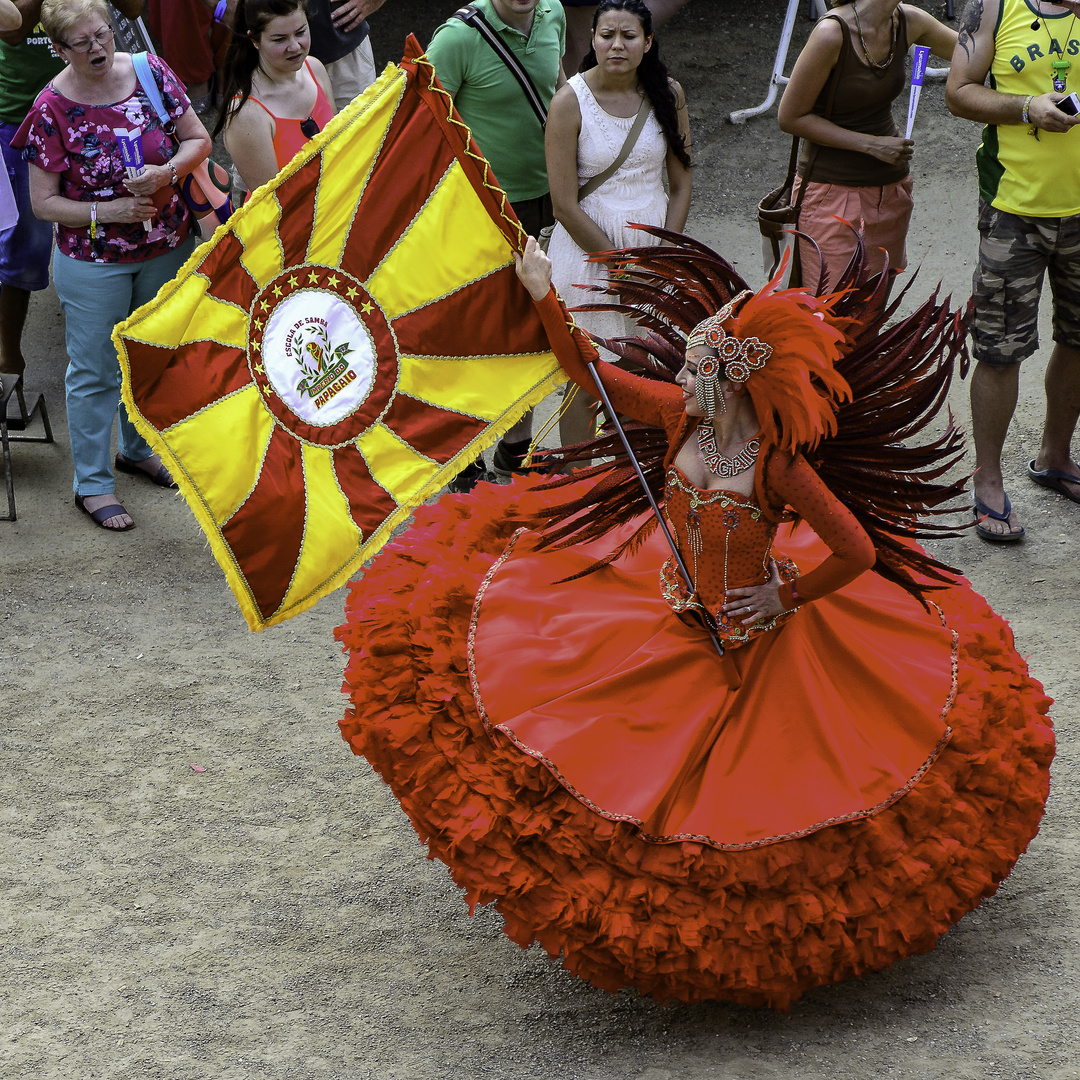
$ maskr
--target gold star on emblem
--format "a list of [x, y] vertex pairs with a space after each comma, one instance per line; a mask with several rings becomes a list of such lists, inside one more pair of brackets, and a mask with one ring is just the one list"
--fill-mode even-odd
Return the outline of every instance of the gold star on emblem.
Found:
[[261, 362], [255, 365], [255, 371], [261, 375], [265, 374], [265, 370]]
[[312, 269], [308, 276], [309, 282], [313, 284], [318, 284], [318, 273]]
[[257, 340], [252, 342], [252, 347], [254, 351], [261, 351], [261, 342]]
[[261, 330], [263, 326], [263, 320], [259, 319], [254, 319], [254, 325], [257, 330]]
[[259, 388], [264, 396], [269, 396], [269, 391], [267, 387], [263, 384], [259, 384]]
[[374, 309], [374, 305], [369, 301], [368, 301], [361, 305], [361, 311], [365, 314], [370, 314]]
[[295, 288], [298, 286], [298, 280], [295, 275], [290, 275], [288, 279], [288, 283], [290, 287]]
[[273, 292], [275, 296], [280, 298], [282, 294], [283, 290], [279, 284], [275, 284], [273, 288]]
[[339, 279], [336, 275], [332, 274], [327, 280], [327, 284], [332, 288], [335, 288], [339, 282]]
[[269, 304], [266, 300], [260, 301], [260, 306], [263, 311], [268, 310]]
[[358, 291], [355, 287], [349, 286], [346, 291], [346, 294], [349, 299], [354, 299], [358, 296]]

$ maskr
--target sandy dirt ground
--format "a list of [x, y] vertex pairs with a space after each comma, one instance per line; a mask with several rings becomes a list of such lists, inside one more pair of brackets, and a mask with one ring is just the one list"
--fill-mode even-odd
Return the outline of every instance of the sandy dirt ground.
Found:
[[[13, 449], [19, 520], [0, 524], [0, 1077], [11, 1078], [433, 1080], [443, 1077], [564, 1080], [767, 1080], [794, 1077], [1067, 1080], [1078, 1078], [1077, 830], [1077, 542], [1080, 508], [1032, 485], [1023, 472], [1040, 436], [1044, 349], [1025, 366], [1021, 406], [1008, 441], [1007, 480], [1029, 535], [1023, 546], [995, 549], [970, 536], [940, 547], [1014, 625], [1020, 649], [1054, 698], [1060, 749], [1043, 830], [999, 893], [951, 931], [935, 951], [864, 979], [807, 995], [788, 1016], [722, 1005], [664, 1006], [631, 992], [609, 995], [572, 978], [538, 950], [521, 951], [500, 933], [498, 917], [483, 911], [471, 918], [442, 866], [428, 862], [408, 822], [375, 774], [338, 737], [343, 660], [332, 633], [342, 618], [342, 592], [282, 627], [250, 635], [192, 516], [180, 498], [122, 474], [116, 488], [139, 527], [125, 536], [96, 531], [72, 506], [62, 387], [65, 356], [61, 315], [52, 291], [34, 297], [27, 343], [31, 388], [46, 391], [59, 441]], [[698, 166], [690, 230], [728, 254], [754, 283], [762, 280], [752, 207], [784, 170], [786, 147], [772, 113], [736, 128], [726, 114], [763, 98], [783, 8], [781, 1], [694, 0], [664, 34], [664, 52], [689, 96]], [[940, 83], [925, 93], [918, 124], [912, 259], [924, 259], [919, 294], [939, 279], [958, 297], [967, 297], [975, 248], [974, 127], [946, 115]], [[391, 0], [372, 24], [379, 60], [392, 60], [410, 27], [425, 41], [449, 2]], [[963, 387], [954, 406], [967, 418]]]

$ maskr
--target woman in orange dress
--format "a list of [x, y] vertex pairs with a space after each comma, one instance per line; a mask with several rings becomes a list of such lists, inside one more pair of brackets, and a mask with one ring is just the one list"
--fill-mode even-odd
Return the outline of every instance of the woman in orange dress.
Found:
[[[861, 289], [820, 299], [800, 291], [750, 293], [726, 263], [689, 241], [683, 246], [616, 252], [623, 303], [636, 303], [648, 336], [604, 344], [654, 370], [680, 365], [675, 381], [645, 378], [602, 363], [600, 379], [616, 413], [631, 416], [678, 560], [608, 463], [531, 489], [526, 481], [439, 501], [352, 586], [340, 638], [352, 652], [345, 679], [352, 703], [341, 731], [389, 783], [433, 855], [444, 861], [472, 904], [495, 902], [510, 937], [524, 947], [537, 940], [567, 968], [607, 990], [630, 984], [661, 999], [722, 999], [787, 1008], [805, 990], [876, 969], [923, 950], [999, 884], [1038, 829], [1054, 746], [1045, 697], [1014, 650], [1008, 627], [963, 581], [913, 543], [915, 511], [935, 513], [961, 487], [933, 481], [958, 446], [952, 431], [920, 448], [909, 442], [940, 408], [962, 340], [963, 322], [931, 302], [882, 337], [880, 303]], [[565, 371], [591, 394], [599, 390], [586, 364], [597, 356], [550, 290], [550, 263], [530, 240], [519, 268]], [[888, 494], [865, 495], [868, 485], [888, 479]]]

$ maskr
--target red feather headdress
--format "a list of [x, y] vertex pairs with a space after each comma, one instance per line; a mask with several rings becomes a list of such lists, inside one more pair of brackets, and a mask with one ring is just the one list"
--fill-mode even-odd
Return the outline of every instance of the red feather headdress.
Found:
[[832, 313], [828, 301], [801, 290], [775, 291], [769, 286], [736, 306], [734, 313], [720, 323], [726, 334], [743, 341], [755, 338], [771, 347], [771, 354], [760, 368], [750, 371], [745, 383], [763, 432], [762, 445], [790, 451], [816, 447], [820, 440], [837, 432], [836, 405], [851, 398], [851, 388], [835, 368], [847, 339], [844, 332], [828, 320]]

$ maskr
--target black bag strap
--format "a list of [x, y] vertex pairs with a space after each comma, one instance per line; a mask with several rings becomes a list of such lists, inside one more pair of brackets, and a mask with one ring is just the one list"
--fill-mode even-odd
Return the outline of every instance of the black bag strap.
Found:
[[[822, 18], [835, 20], [840, 24], [844, 32], [840, 55], [832, 70], [827, 86], [827, 95], [825, 111], [822, 115], [825, 120], [831, 119], [841, 71], [847, 50], [850, 46], [849, 32], [845, 23], [838, 15], [828, 14]], [[794, 204], [796, 211], [800, 208], [818, 153], [821, 149], [820, 145], [815, 144], [814, 149], [808, 159], [806, 172], [802, 179], [798, 195]], [[800, 145], [800, 138], [793, 135], [787, 182], [788, 187], [793, 185], [797, 170], [797, 162]]]
[[481, 11], [471, 4], [455, 12], [452, 17], [474, 28], [502, 61], [519, 84], [542, 127], [546, 128], [547, 110], [528, 73], [517, 58], [507, 47]]

